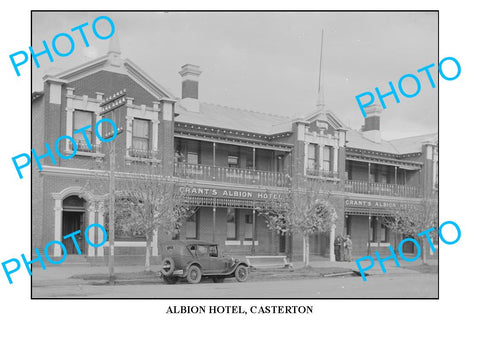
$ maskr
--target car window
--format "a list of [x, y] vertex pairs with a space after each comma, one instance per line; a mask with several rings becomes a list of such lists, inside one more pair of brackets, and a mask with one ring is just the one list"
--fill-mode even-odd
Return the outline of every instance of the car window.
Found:
[[195, 250], [196, 246], [194, 245], [188, 245], [187, 248], [191, 253], [193, 255], [195, 254]]
[[212, 257], [218, 257], [218, 253], [217, 246], [215, 245], [210, 245], [209, 248], [209, 256]]
[[208, 256], [208, 247], [204, 245], [197, 245], [197, 256]]

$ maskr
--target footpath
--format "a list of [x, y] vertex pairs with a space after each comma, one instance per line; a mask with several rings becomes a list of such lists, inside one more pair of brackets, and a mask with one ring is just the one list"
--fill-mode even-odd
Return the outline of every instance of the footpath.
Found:
[[[42, 270], [41, 267], [33, 266], [32, 287], [66, 286], [105, 284], [108, 279], [108, 266], [92, 266], [88, 264], [77, 264], [66, 263], [59, 265], [47, 265], [47, 270]], [[310, 268], [305, 269], [302, 262], [296, 261], [292, 262], [293, 269], [256, 269], [252, 270], [249, 280], [260, 281], [285, 280], [350, 276], [358, 272], [358, 268], [355, 262], [330, 262], [325, 259], [319, 260], [315, 259], [310, 262]], [[384, 274], [377, 261], [374, 267], [366, 272], [367, 278], [378, 275], [399, 275], [421, 273], [438, 273], [438, 260], [428, 260], [426, 264], [422, 264], [421, 260], [410, 262], [399, 260], [400, 267], [396, 267], [394, 261], [388, 261], [384, 263], [387, 272]], [[115, 276], [119, 284], [153, 284], [162, 282], [159, 276], [159, 265], [151, 265], [151, 272], [145, 272], [143, 265], [115, 266]]]

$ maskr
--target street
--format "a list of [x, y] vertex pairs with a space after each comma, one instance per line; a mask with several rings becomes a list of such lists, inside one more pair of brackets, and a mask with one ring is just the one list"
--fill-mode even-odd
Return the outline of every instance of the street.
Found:
[[223, 283], [214, 283], [210, 280], [206, 280], [196, 285], [180, 282], [174, 285], [168, 285], [163, 283], [153, 284], [124, 284], [112, 286], [104, 285], [92, 285], [78, 281], [76, 285], [54, 284], [33, 286], [33, 298], [173, 298], [438, 298], [438, 274], [412, 273], [405, 274], [386, 274], [369, 276], [365, 283], [360, 277], [353, 276], [298, 280], [264, 281], [248, 281], [241, 284], [230, 278]]

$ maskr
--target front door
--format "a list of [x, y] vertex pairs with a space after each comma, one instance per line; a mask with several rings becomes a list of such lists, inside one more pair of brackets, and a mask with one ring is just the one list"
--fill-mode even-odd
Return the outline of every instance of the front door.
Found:
[[286, 235], [284, 232], [282, 235], [282, 232], [279, 236], [279, 253], [285, 253], [286, 251]]
[[209, 248], [210, 265], [210, 269], [215, 272], [224, 272], [227, 268], [228, 259], [224, 257], [220, 257], [220, 254], [219, 254], [217, 245], [210, 245]]
[[[411, 242], [404, 242], [402, 246], [402, 252], [406, 254], [413, 254], [414, 252], [414, 244]], [[411, 236], [405, 235], [403, 235], [403, 239], [407, 238], [411, 238]]]
[[67, 250], [67, 254], [79, 254], [78, 250], [75, 245], [71, 237], [66, 238], [68, 239], [63, 239], [66, 236], [78, 230], [81, 232], [73, 236], [77, 242], [79, 249], [83, 255], [85, 246], [84, 237], [84, 218], [85, 212], [68, 211], [64, 211], [63, 214], [62, 233], [62, 240]]

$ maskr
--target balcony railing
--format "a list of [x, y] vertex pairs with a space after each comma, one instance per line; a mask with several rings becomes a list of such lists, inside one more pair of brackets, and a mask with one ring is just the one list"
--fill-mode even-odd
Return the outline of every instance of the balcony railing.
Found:
[[311, 176], [327, 178], [336, 179], [339, 177], [337, 172], [312, 168], [307, 168], [306, 170], [306, 174], [307, 176]]
[[[101, 145], [91, 144], [89, 149], [88, 145], [82, 140], [75, 140], [76, 152], [77, 155], [85, 156], [89, 155], [92, 156], [97, 156], [101, 155], [102, 151]], [[70, 140], [62, 139], [59, 144], [58, 147], [62, 154], [66, 156], [73, 153], [74, 147]]]
[[128, 156], [136, 158], [140, 158], [147, 159], [155, 158], [156, 152], [151, 150], [139, 149], [129, 148], [128, 151]]
[[401, 197], [416, 198], [421, 197], [422, 193], [419, 187], [404, 185], [391, 184], [370, 182], [353, 180], [346, 180], [345, 183], [345, 191], [355, 193], [376, 195], [391, 196]]
[[246, 169], [208, 166], [208, 165], [180, 163], [175, 163], [174, 175], [179, 177], [200, 180], [224, 182], [230, 183], [268, 186], [285, 187], [291, 185], [290, 176], [285, 173]]

